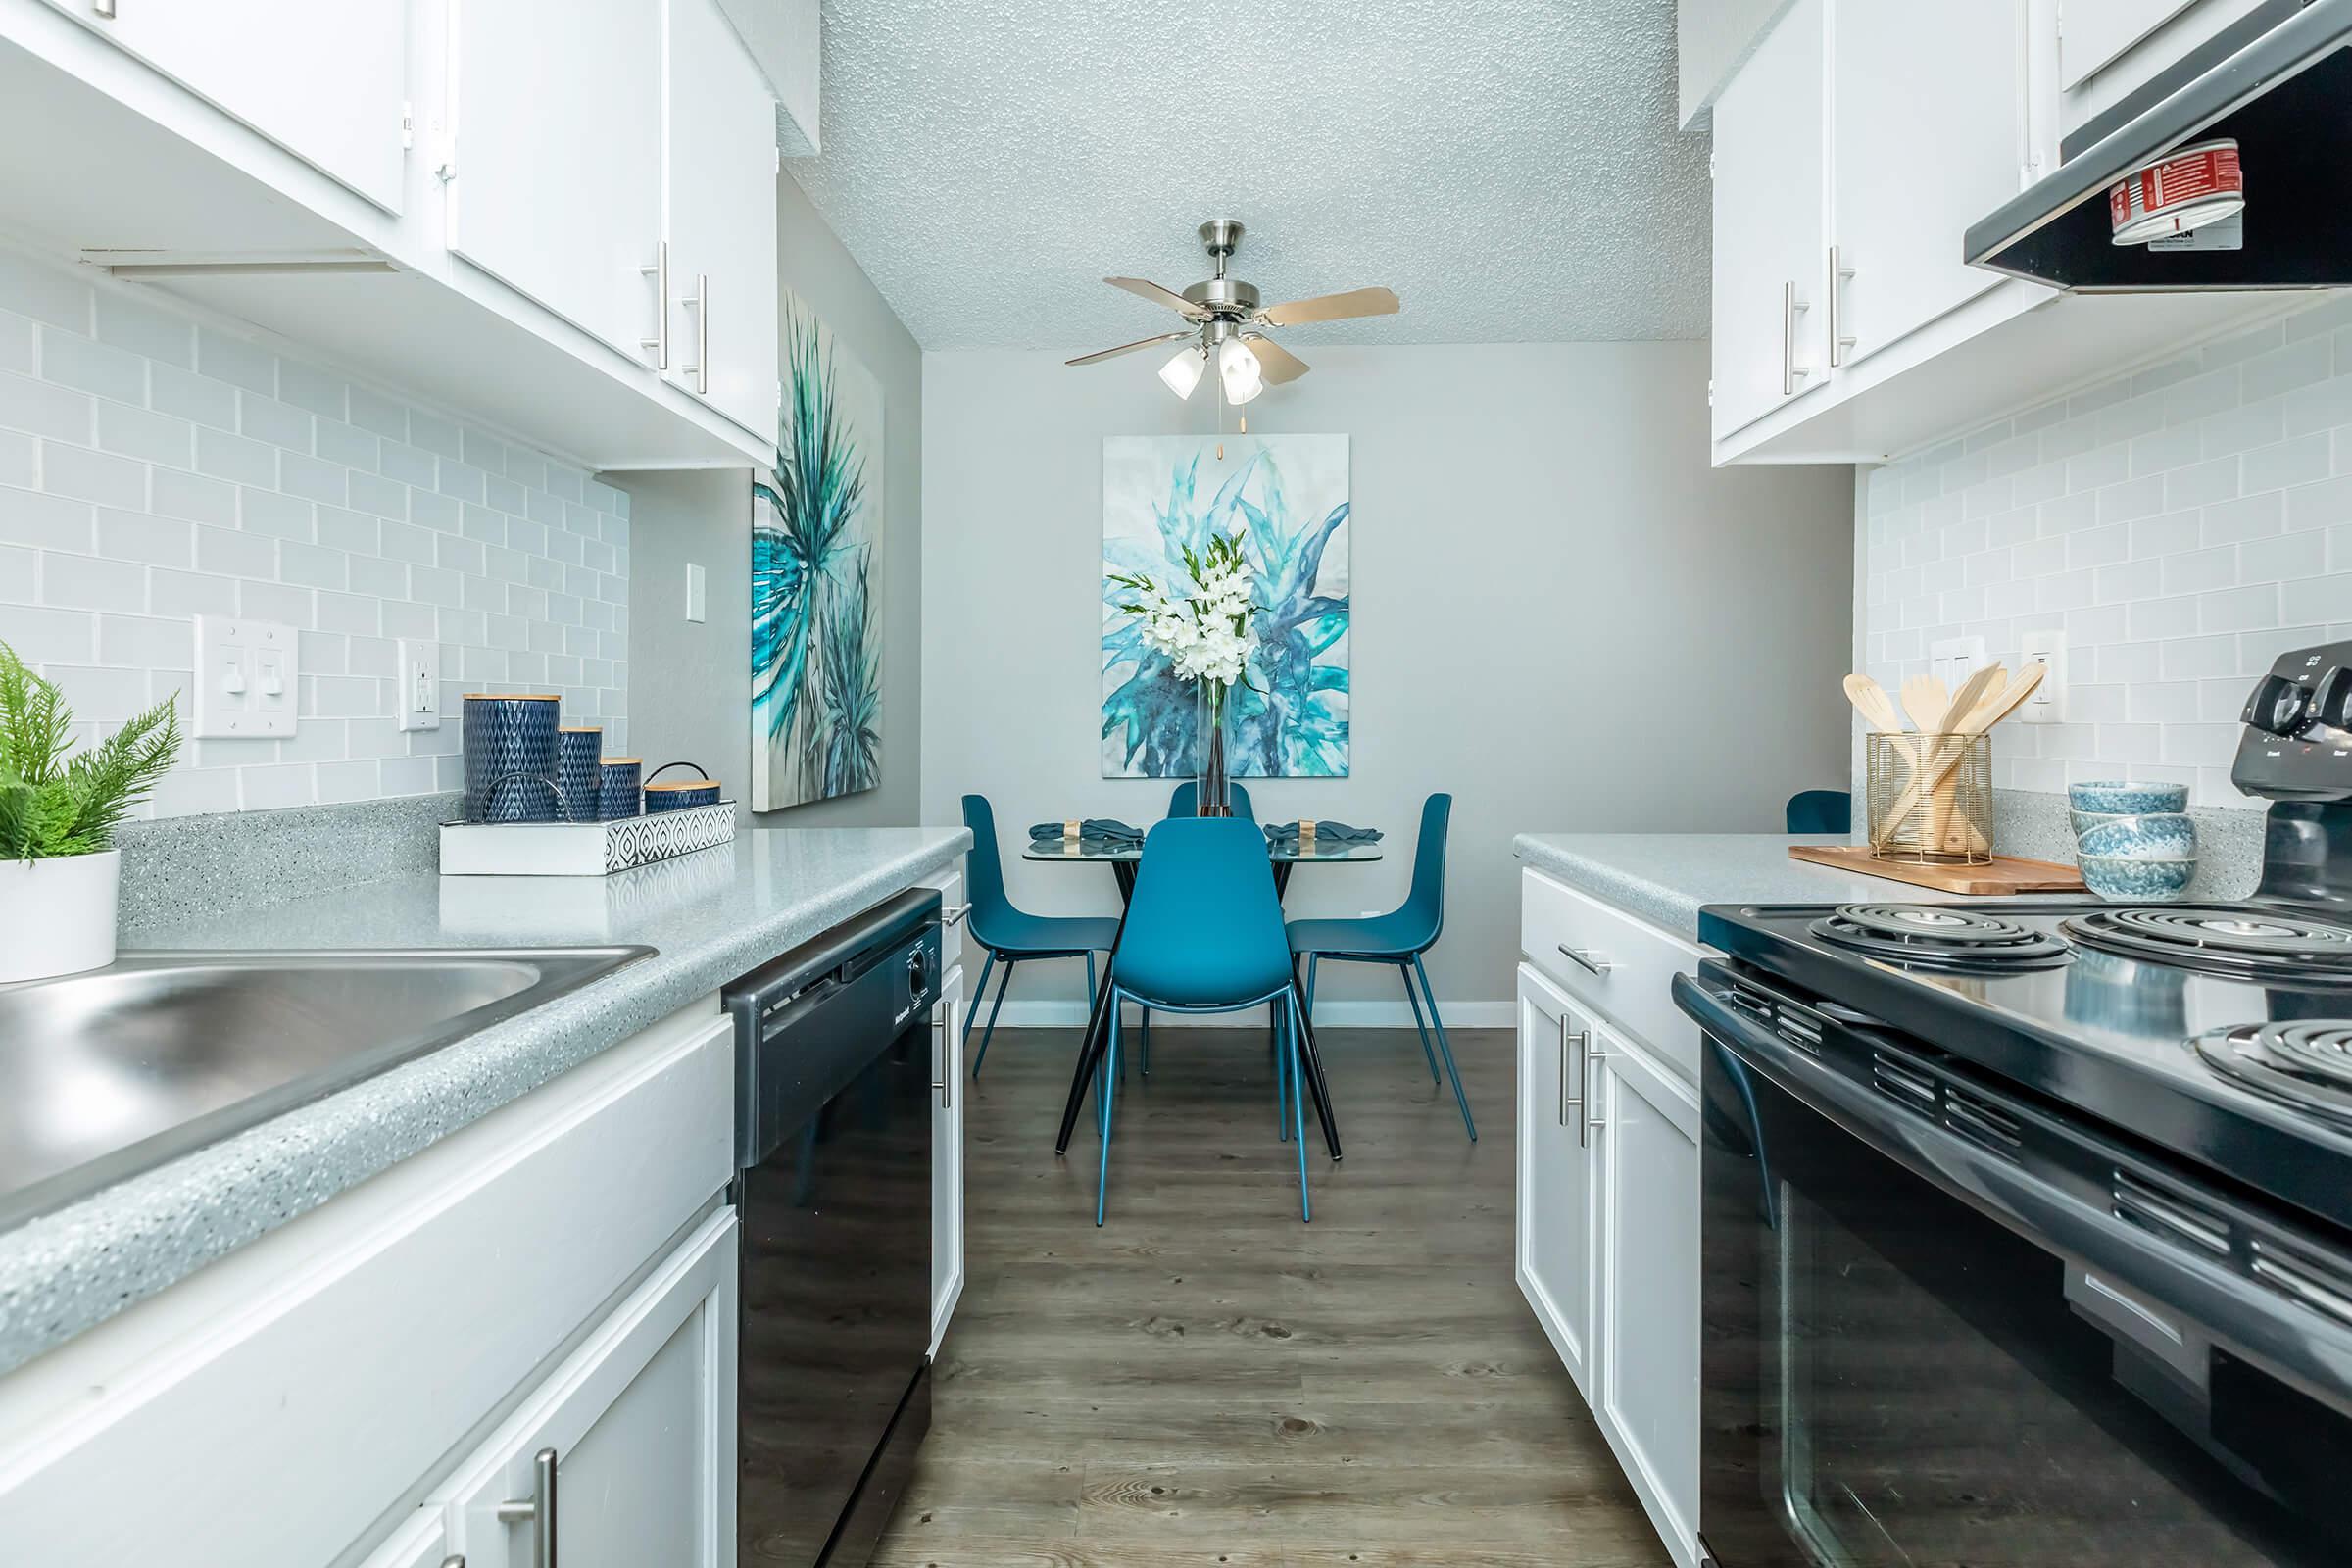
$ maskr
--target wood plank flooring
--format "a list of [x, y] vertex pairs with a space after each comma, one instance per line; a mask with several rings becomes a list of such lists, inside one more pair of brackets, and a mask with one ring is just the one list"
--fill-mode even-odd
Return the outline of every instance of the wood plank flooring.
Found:
[[1482, 1140], [1470, 1145], [1448, 1093], [1433, 1086], [1411, 1031], [1325, 1031], [1322, 1040], [1348, 1158], [1332, 1166], [1307, 1116], [1313, 1223], [1299, 1222], [1295, 1149], [1278, 1141], [1267, 1037], [1257, 1030], [1158, 1028], [1152, 1078], [1129, 1069], [1119, 1098], [1106, 1227], [1093, 1226], [1097, 1142], [1084, 1119], [1064, 1161], [1051, 1148], [1078, 1038], [1074, 1032], [1000, 1030], [978, 1085], [967, 1084], [967, 1289], [937, 1367], [935, 1421], [912, 1485], [875, 1560], [888, 1568], [1158, 1568], [1209, 1562], [1240, 1568], [1420, 1568], [1432, 1566], [1654, 1568], [1669, 1561], [1513, 1281], [1512, 1040], [1504, 1031], [1460, 1031], [1454, 1039]]

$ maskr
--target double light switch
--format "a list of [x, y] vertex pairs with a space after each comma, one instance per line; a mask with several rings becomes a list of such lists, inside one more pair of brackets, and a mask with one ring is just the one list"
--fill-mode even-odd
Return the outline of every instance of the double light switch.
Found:
[[281, 623], [209, 615], [195, 616], [196, 656], [192, 734], [197, 738], [275, 738], [292, 736], [296, 731], [299, 684], [298, 635], [292, 626]]

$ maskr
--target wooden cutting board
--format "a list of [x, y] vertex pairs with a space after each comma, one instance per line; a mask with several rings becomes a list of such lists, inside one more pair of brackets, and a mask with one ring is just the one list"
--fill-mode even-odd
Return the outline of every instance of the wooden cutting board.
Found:
[[2085, 887], [2077, 868], [2059, 862], [1997, 855], [1984, 864], [1921, 864], [1874, 858], [1870, 847], [1847, 845], [1791, 846], [1788, 854], [1795, 859], [1964, 896], [2005, 897], [2031, 893], [2082, 891]]

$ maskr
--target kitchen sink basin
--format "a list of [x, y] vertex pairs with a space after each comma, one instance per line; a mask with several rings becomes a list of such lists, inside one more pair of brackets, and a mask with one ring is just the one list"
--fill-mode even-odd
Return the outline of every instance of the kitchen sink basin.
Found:
[[536, 1006], [655, 951], [641, 946], [436, 950], [123, 953], [109, 968], [0, 988], [0, 1229], [22, 1221]]

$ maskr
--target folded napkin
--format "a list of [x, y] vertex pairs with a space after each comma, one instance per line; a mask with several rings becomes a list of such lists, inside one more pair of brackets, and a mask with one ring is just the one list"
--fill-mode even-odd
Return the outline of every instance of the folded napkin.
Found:
[[[1358, 827], [1330, 819], [1315, 819], [1314, 835], [1317, 843], [1348, 844], [1362, 844], [1379, 842], [1383, 837], [1382, 831], [1376, 828]], [[1295, 822], [1267, 825], [1264, 830], [1271, 844], [1284, 847], [1296, 845], [1300, 838], [1300, 823]]]
[[[1087, 818], [1080, 823], [1080, 840], [1084, 842], [1133, 846], [1141, 844], [1144, 837], [1144, 830], [1117, 819]], [[1064, 822], [1050, 822], [1033, 825], [1028, 832], [1033, 844], [1064, 839]]]

